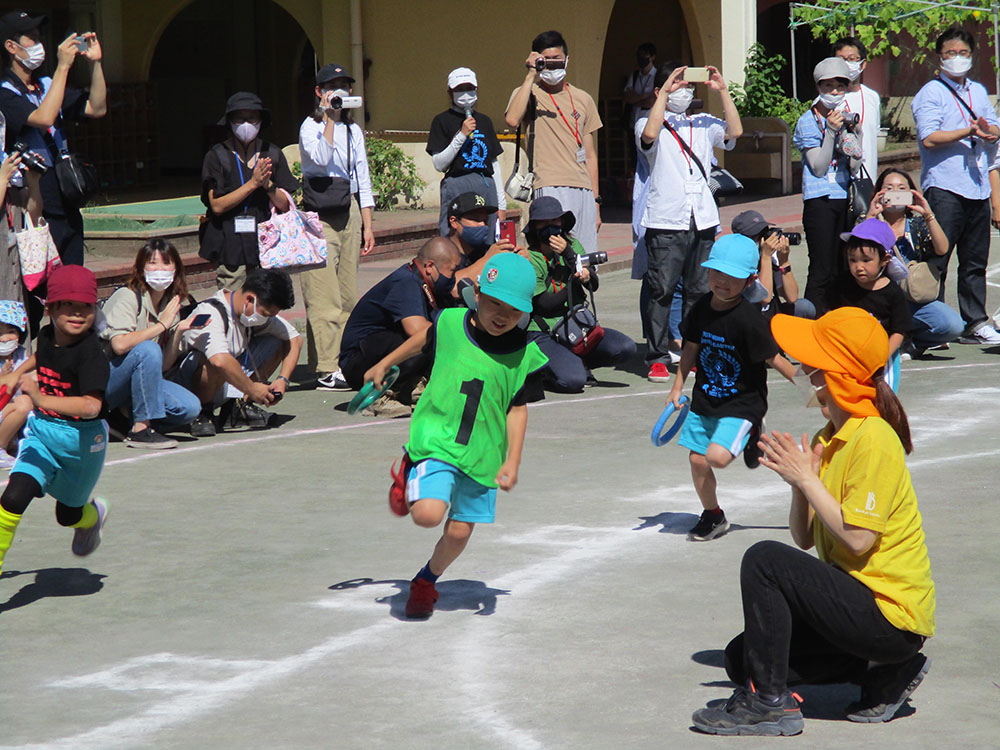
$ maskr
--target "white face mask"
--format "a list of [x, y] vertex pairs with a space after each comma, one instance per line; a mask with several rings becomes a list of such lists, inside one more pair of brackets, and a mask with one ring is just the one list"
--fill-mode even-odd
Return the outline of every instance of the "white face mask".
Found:
[[232, 123], [231, 126], [232, 132], [242, 143], [247, 144], [251, 143], [257, 136], [260, 130], [260, 123], [245, 122], [240, 124]]
[[542, 81], [549, 85], [558, 85], [563, 81], [566, 75], [566, 69], [568, 66], [568, 57], [566, 57], [566, 67], [555, 69], [544, 69], [538, 74]]
[[673, 113], [680, 114], [687, 111], [691, 104], [694, 98], [693, 91], [689, 88], [682, 88], [668, 94], [667, 109]]
[[847, 61], [847, 65], [850, 73], [850, 80], [857, 80], [861, 75], [863, 61]]
[[173, 282], [175, 275], [174, 271], [170, 270], [152, 270], [144, 272], [144, 277], [147, 284], [151, 289], [158, 291], [162, 291], [168, 288]]
[[471, 110], [477, 102], [478, 98], [476, 91], [463, 91], [461, 92], [453, 92], [452, 97], [456, 107], [463, 110]]
[[41, 66], [45, 59], [45, 52], [43, 44], [40, 42], [29, 47], [25, 47], [16, 43], [15, 44], [27, 53], [27, 59], [22, 59], [18, 58], [19, 62], [28, 70], [34, 70]]
[[951, 75], [958, 76], [963, 76], [972, 68], [972, 57], [967, 57], [958, 56], [948, 59], [942, 59], [941, 66], [941, 70]]
[[15, 338], [14, 340], [4, 341], [0, 342], [0, 356], [6, 357], [13, 353], [19, 345], [19, 343]]
[[240, 322], [246, 327], [256, 327], [262, 325], [267, 322], [268, 318], [256, 311], [256, 301], [254, 301], [254, 312], [249, 316], [244, 313], [241, 313], [240, 318]]
[[831, 94], [828, 93], [819, 95], [819, 100], [824, 106], [830, 110], [834, 110], [843, 103], [845, 96], [843, 93], [839, 94]]
[[807, 374], [801, 365], [794, 373], [792, 381], [794, 386], [798, 389], [805, 403], [806, 408], [820, 408], [822, 405], [818, 396], [819, 391], [827, 387], [825, 383], [821, 386], [815, 386], [811, 380], [811, 376], [812, 370]]

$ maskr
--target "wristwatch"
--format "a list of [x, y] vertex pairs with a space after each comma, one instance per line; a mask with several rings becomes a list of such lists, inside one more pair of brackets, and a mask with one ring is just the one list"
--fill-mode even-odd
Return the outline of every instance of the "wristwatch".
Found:
[[277, 380], [282, 380], [286, 383], [286, 387], [291, 385], [290, 379], [280, 374], [274, 379]]
[[595, 195], [595, 203], [600, 207], [603, 203], [603, 199], [601, 195]]
[[792, 268], [790, 264], [786, 266], [782, 266], [778, 268], [779, 272], [783, 275], [791, 272]]

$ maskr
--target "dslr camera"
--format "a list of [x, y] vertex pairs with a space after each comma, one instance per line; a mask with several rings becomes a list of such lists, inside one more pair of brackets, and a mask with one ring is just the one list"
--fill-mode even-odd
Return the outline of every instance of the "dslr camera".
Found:
[[29, 150], [28, 145], [23, 141], [17, 141], [12, 148], [13, 153], [20, 154], [22, 158], [21, 163], [28, 168], [43, 174], [48, 171], [48, 167], [39, 155]]
[[860, 122], [860, 114], [855, 112], [841, 112], [845, 126], [851, 129], [855, 128]]
[[787, 238], [790, 245], [800, 245], [802, 240], [802, 234], [798, 232], [786, 232], [780, 228], [776, 227], [768, 227], [763, 234], [762, 239], [768, 239], [773, 236], [777, 235], [779, 238], [783, 236]]

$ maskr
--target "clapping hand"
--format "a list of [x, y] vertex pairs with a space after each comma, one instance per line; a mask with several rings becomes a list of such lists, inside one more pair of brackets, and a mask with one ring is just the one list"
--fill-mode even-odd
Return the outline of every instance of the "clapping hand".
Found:
[[763, 455], [760, 460], [761, 464], [774, 471], [788, 484], [794, 487], [800, 487], [807, 479], [818, 476], [823, 446], [819, 443], [814, 449], [810, 447], [807, 433], [802, 435], [800, 447], [790, 433], [772, 432], [770, 436], [762, 434], [759, 442]]

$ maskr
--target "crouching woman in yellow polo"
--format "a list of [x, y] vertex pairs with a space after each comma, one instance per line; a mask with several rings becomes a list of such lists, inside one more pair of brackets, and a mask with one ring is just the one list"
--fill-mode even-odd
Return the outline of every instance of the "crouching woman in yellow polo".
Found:
[[799, 362], [811, 385], [805, 388], [829, 421], [810, 444], [804, 434], [800, 444], [788, 432], [761, 436], [762, 464], [777, 473], [793, 488], [789, 524], [793, 539], [803, 551], [816, 546], [817, 557], [774, 541], [759, 542], [745, 552], [740, 573], [745, 631], [726, 647], [726, 672], [739, 687], [728, 702], [694, 712], [694, 727], [712, 734], [790, 735], [803, 731], [803, 718], [789, 685], [852, 682], [862, 685], [861, 700], [847, 707], [847, 719], [868, 723], [889, 721], [923, 679], [931, 664], [920, 648], [934, 632], [935, 594], [916, 496], [904, 458], [912, 450], [908, 422], [901, 404], [881, 377], [889, 346], [886, 334], [873, 316], [855, 307], [837, 309], [814, 321], [777, 314], [771, 324], [778, 345]]

